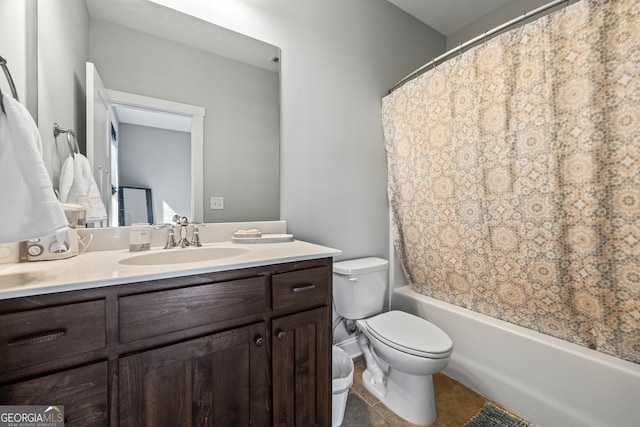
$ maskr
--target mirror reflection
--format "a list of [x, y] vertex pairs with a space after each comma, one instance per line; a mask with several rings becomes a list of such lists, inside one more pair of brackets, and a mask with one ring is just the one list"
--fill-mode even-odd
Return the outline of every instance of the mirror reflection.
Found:
[[[155, 221], [160, 223], [164, 211], [193, 216], [190, 220], [212, 222], [266, 220], [279, 219], [279, 75], [277, 62], [280, 56], [278, 48], [143, 0], [47, 0], [37, 2], [38, 32], [38, 125], [43, 138], [47, 165], [55, 184], [60, 172], [60, 166], [68, 154], [64, 146], [55, 147], [51, 131], [54, 122], [76, 130], [82, 153], [86, 155], [102, 153], [103, 157], [94, 163], [94, 176], [107, 204], [116, 200], [118, 186], [153, 188]], [[173, 141], [168, 133], [181, 131], [159, 128], [127, 118], [115, 105], [108, 108], [108, 120], [96, 125], [86, 111], [84, 101], [90, 98], [86, 84], [86, 61], [94, 64], [108, 92], [125, 93], [203, 108], [201, 146], [197, 160], [192, 148], [184, 148], [183, 136]], [[154, 174], [172, 183], [175, 187], [165, 191], [150, 178]], [[117, 155], [111, 148], [111, 134], [114, 129], [119, 137]], [[211, 198], [224, 198], [223, 209], [211, 209]], [[200, 169], [186, 166], [181, 159], [186, 156], [199, 163]], [[93, 132], [104, 137], [96, 144], [83, 135]], [[158, 168], [148, 174], [141, 171], [156, 163]], [[172, 200], [170, 195], [189, 199], [180, 201]], [[201, 191], [193, 198], [194, 187]], [[232, 56], [247, 53], [244, 57]]]
[[118, 225], [123, 226], [129, 226], [133, 224], [142, 223], [152, 224], [155, 222], [152, 207], [152, 190], [149, 188], [144, 188], [120, 186], [118, 189], [119, 208], [118, 217]]
[[[201, 186], [199, 191], [191, 192], [185, 190], [191, 188], [191, 119], [187, 116], [137, 108], [126, 105], [112, 103], [119, 124], [112, 123], [111, 148], [111, 156], [118, 161], [112, 164], [111, 179], [112, 188], [134, 187], [145, 183], [158, 201], [150, 206], [155, 223], [170, 223], [175, 215], [181, 212], [190, 218], [194, 218], [191, 202], [195, 193], [202, 195]], [[117, 208], [121, 214], [123, 210], [118, 197], [118, 204], [110, 207], [112, 211]], [[194, 156], [195, 160], [202, 159], [202, 149]], [[128, 225], [119, 220], [118, 225]], [[179, 170], [183, 173], [173, 173]], [[135, 222], [150, 222], [147, 220]]]

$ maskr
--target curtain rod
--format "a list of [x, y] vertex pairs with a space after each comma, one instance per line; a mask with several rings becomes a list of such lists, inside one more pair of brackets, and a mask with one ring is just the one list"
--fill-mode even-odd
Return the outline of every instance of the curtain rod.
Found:
[[403, 78], [387, 91], [389, 95], [405, 83], [421, 75], [430, 66], [435, 66], [435, 64], [473, 44], [504, 29], [516, 24], [522, 22], [528, 17], [536, 15], [556, 6], [562, 3], [568, 3], [570, 0], [555, 0], [529, 12], [526, 12], [522, 15], [492, 29], [484, 32], [484, 33], [456, 47], [433, 59]]

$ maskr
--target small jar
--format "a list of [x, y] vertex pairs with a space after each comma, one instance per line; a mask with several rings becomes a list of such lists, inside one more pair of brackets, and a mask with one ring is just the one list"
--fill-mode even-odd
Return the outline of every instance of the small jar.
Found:
[[150, 249], [151, 235], [151, 229], [150, 224], [146, 223], [137, 223], [132, 225], [129, 234], [129, 252], [138, 252], [148, 250]]

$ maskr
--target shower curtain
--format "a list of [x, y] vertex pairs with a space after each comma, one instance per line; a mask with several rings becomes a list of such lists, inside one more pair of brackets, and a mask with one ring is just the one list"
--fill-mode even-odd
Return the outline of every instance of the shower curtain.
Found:
[[455, 57], [406, 84], [383, 99], [382, 113], [388, 164], [388, 191], [392, 215], [392, 236], [407, 278], [414, 291], [640, 364], [640, 2], [636, 0], [582, 0], [577, 3], [487, 41]]

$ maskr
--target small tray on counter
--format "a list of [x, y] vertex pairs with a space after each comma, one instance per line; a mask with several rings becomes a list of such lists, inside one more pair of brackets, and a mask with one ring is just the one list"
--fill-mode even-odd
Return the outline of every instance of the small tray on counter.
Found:
[[258, 243], [273, 243], [288, 242], [293, 241], [293, 235], [289, 234], [262, 234], [259, 236], [237, 237], [233, 236], [231, 239], [232, 242], [237, 243], [249, 244]]

